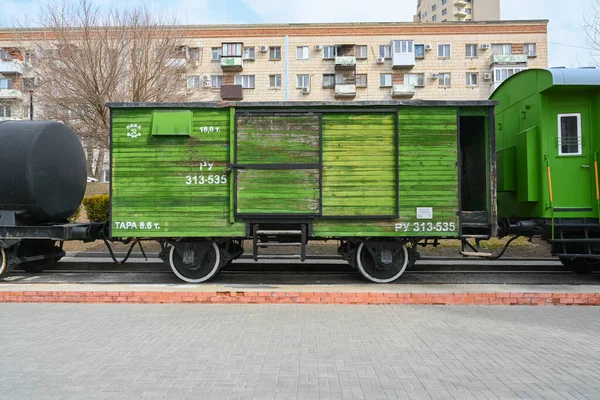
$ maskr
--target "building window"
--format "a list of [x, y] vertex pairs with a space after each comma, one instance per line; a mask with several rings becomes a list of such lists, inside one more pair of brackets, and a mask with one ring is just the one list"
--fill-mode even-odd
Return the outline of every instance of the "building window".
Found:
[[424, 74], [422, 73], [413, 73], [409, 74], [405, 74], [404, 77], [404, 81], [406, 85], [411, 85], [415, 87], [424, 87]]
[[379, 53], [380, 57], [387, 59], [390, 59], [391, 57], [391, 45], [380, 45]]
[[466, 47], [466, 57], [469, 58], [474, 58], [478, 56], [478, 45], [476, 44], [467, 44]]
[[432, 18], [432, 22], [436, 22], [437, 18], [436, 15], [433, 15]]
[[298, 74], [297, 77], [297, 86], [295, 86], [299, 89], [308, 88], [310, 88], [310, 76], [307, 74]]
[[448, 0], [442, 0], [441, 4], [444, 5], [446, 5], [447, 1]]
[[356, 87], [360, 88], [364, 88], [367, 87], [367, 74], [356, 74], [355, 78], [356, 82]]
[[525, 69], [526, 68], [496, 68], [498, 69], [494, 69], [494, 82], [496, 83], [500, 83], [507, 79], [513, 75]]
[[422, 18], [426, 18], [427, 16], [427, 12], [426, 11], [422, 13]]
[[441, 15], [444, 16], [448, 15], [447, 14], [447, 10], [445, 8], [443, 9], [442, 10]]
[[199, 61], [200, 57], [200, 49], [197, 47], [190, 47], [188, 51], [189, 51], [189, 59], [193, 61]]
[[2, 79], [0, 79], [0, 89], [11, 89], [12, 87], [12, 79], [6, 78]]
[[270, 84], [270, 88], [276, 89], [280, 89], [281, 87], [281, 75], [279, 74], [275, 75], [271, 75], [269, 76]]
[[0, 59], [5, 60], [12, 60], [13, 58], [12, 52], [8, 50], [0, 50]]
[[380, 74], [380, 87], [391, 87], [392, 85], [392, 74]]
[[197, 88], [201, 87], [201, 77], [199, 76], [188, 76], [187, 81], [187, 88], [189, 89], [193, 88]]
[[581, 114], [558, 114], [558, 121], [559, 135], [558, 139], [559, 155], [582, 155], [582, 149], [581, 120]]
[[11, 117], [11, 106], [9, 105], [0, 105], [0, 117], [7, 117], [5, 118]]
[[438, 6], [434, 4], [432, 7], [432, 12], [435, 12], [437, 7]]
[[451, 74], [449, 73], [440, 73], [439, 76], [439, 86], [442, 87], [450, 87], [451, 85]]
[[212, 88], [214, 88], [218, 89], [222, 87], [223, 80], [223, 76], [221, 75], [212, 75], [211, 78], [211, 84]]
[[281, 47], [277, 46], [275, 47], [270, 47], [269, 50], [269, 60], [280, 60], [281, 58]]
[[218, 61], [221, 59], [222, 53], [222, 48], [220, 47], [212, 47], [212, 55], [211, 60], [214, 61]]
[[466, 76], [466, 85], [469, 86], [478, 86], [479, 76], [479, 74], [477, 73], [467, 73]]
[[244, 89], [254, 89], [255, 87], [255, 76], [253, 75], [239, 75], [235, 76], [235, 84], [238, 85], [242, 85], [243, 90]]
[[325, 88], [331, 88], [335, 87], [335, 81], [336, 83], [335, 75], [333, 74], [323, 74], [323, 80], [322, 87]]
[[414, 46], [415, 48], [415, 58], [425, 58], [425, 45], [423, 44], [418, 44]]
[[225, 57], [238, 57], [242, 56], [242, 44], [240, 43], [224, 43], [222, 46], [222, 56]]
[[394, 47], [394, 53], [397, 54], [409, 54], [413, 53], [413, 51], [414, 41], [406, 41], [403, 40], [399, 41], [393, 41]]
[[493, 54], [507, 55], [511, 55], [512, 51], [512, 47], [511, 44], [492, 44], [491, 49]]
[[524, 54], [525, 54], [529, 57], [536, 57], [536, 44], [534, 43], [528, 43], [524, 44]]
[[472, 9], [468, 8], [466, 8], [465, 11], [467, 15], [471, 15], [472, 13]]
[[305, 60], [309, 59], [309, 47], [307, 46], [298, 46], [297, 49], [297, 59], [301, 60]]
[[357, 59], [367, 59], [368, 55], [368, 47], [365, 45], [359, 45], [355, 46], [355, 55]]
[[323, 59], [334, 59], [336, 54], [336, 47], [334, 46], [324, 46], [323, 51]]
[[449, 58], [450, 58], [451, 54], [451, 48], [450, 44], [439, 44], [438, 47], [438, 57]]
[[246, 60], [255, 60], [255, 48], [253, 47], [244, 47], [243, 52], [243, 59]]

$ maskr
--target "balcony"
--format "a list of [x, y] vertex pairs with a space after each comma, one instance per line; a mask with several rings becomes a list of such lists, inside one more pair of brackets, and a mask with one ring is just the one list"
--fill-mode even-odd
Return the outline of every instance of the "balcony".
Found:
[[14, 73], [23, 74], [24, 68], [25, 70], [25, 65], [22, 61], [16, 60], [0, 60], [0, 73]]
[[414, 52], [410, 53], [394, 53], [392, 57], [392, 68], [395, 69], [401, 68], [404, 69], [412, 69], [415, 65], [415, 56]]
[[466, 11], [466, 9], [462, 9], [460, 8], [455, 10], [454, 15], [458, 18], [464, 18], [468, 15]]
[[350, 84], [344, 83], [342, 84], [336, 84], [335, 87], [335, 97], [338, 98], [354, 98], [356, 95], [356, 84]]
[[356, 68], [356, 57], [354, 56], [337, 56], [335, 59], [335, 69], [338, 70], [352, 70]]
[[0, 89], [0, 100], [22, 100], [24, 99], [23, 94], [20, 90], [14, 89]]
[[454, 5], [458, 7], [464, 7], [468, 5], [468, 2], [465, 0], [454, 0]]
[[492, 54], [490, 57], [490, 65], [509, 65], [528, 64], [528, 56], [525, 54], [514, 54], [510, 55], [496, 54]]
[[221, 67], [223, 71], [242, 71], [243, 69], [243, 58], [240, 56], [228, 56], [226, 57], [222, 57], [221, 60]]
[[222, 85], [221, 88], [221, 98], [224, 100], [233, 100], [231, 101], [243, 100], [243, 89], [242, 85]]
[[182, 69], [187, 67], [188, 63], [185, 58], [172, 58], [167, 60], [167, 67], [178, 69]]
[[415, 93], [414, 89], [414, 85], [404, 84], [395, 84], [392, 86], [392, 90], [391, 94], [393, 98], [411, 98], [413, 97]]

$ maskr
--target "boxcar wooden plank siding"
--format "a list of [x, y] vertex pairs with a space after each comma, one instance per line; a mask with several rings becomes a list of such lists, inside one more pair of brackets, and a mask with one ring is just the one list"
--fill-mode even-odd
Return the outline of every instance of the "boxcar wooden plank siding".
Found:
[[[134, 110], [113, 110], [112, 209], [112, 236], [176, 237], [181, 236], [243, 236], [245, 226], [241, 223], [229, 224], [229, 177], [225, 170], [228, 164], [230, 151], [229, 143], [230, 121], [229, 110], [194, 110], [192, 117], [192, 133], [188, 136], [151, 136], [152, 109]], [[132, 135], [132, 125], [138, 125], [141, 136]]]
[[[112, 236], [171, 237], [245, 237], [245, 216], [281, 214], [314, 217], [313, 232], [316, 237], [382, 237], [386, 236], [457, 237], [459, 228], [458, 151], [457, 107], [399, 106], [397, 112], [377, 112], [377, 107], [361, 107], [360, 112], [328, 112], [327, 108], [302, 114], [302, 107], [282, 115], [253, 114], [251, 109], [213, 108], [192, 108], [191, 134], [187, 135], [152, 135], [153, 108], [113, 109], [111, 220]], [[230, 163], [237, 163], [232, 174], [227, 169]], [[425, 210], [419, 219], [417, 209]], [[232, 191], [234, 176], [237, 189]], [[396, 139], [400, 150], [396, 156]]]

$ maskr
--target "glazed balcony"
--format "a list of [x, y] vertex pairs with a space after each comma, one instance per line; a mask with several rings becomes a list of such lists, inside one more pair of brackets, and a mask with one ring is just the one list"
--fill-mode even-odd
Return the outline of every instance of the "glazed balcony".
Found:
[[225, 56], [221, 58], [221, 67], [223, 71], [232, 71], [234, 72], [243, 70], [243, 58], [240, 56], [229, 56], [225, 57]]
[[402, 84], [393, 84], [391, 94], [393, 98], [411, 98], [415, 95], [414, 85]]
[[510, 55], [496, 54], [492, 54], [490, 57], [490, 65], [511, 65], [528, 64], [528, 54], [514, 54]]
[[356, 68], [356, 63], [357, 61], [355, 56], [336, 56], [335, 59], [335, 69], [338, 70], [352, 70]]
[[23, 94], [20, 90], [16, 89], [0, 89], [0, 100], [22, 100], [24, 99]]
[[354, 98], [356, 95], [356, 84], [351, 84], [343, 83], [341, 84], [336, 84], [335, 87], [335, 97], [338, 98]]
[[14, 73], [23, 74], [25, 68], [25, 64], [21, 61], [17, 60], [0, 60], [0, 73], [4, 74], [5, 73]]
[[454, 5], [457, 7], [464, 7], [468, 5], [468, 2], [465, 0], [454, 0]]

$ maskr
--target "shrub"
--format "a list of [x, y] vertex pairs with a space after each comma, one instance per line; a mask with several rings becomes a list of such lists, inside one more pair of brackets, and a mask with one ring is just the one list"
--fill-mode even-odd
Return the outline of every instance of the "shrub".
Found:
[[78, 222], [79, 218], [81, 217], [81, 213], [83, 208], [83, 204], [80, 204], [76, 211], [69, 217], [68, 216], [68, 221], [72, 223]]
[[85, 207], [88, 218], [90, 222], [104, 222], [108, 221], [109, 217], [109, 195], [95, 195], [84, 198], [83, 203]]

